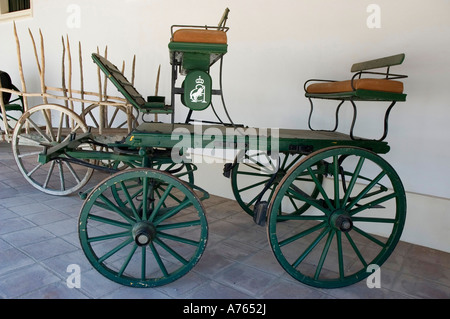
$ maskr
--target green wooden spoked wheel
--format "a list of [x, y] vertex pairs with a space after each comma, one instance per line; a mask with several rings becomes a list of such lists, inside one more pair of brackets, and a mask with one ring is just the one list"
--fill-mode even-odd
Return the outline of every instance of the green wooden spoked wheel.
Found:
[[[376, 154], [363, 149], [350, 147], [335, 147], [322, 150], [307, 156], [292, 169], [279, 184], [270, 205], [267, 230], [270, 244], [276, 258], [283, 268], [293, 277], [303, 283], [319, 288], [336, 288], [351, 285], [368, 277], [371, 273], [372, 266], [381, 266], [391, 254], [399, 240], [404, 226], [406, 215], [406, 200], [404, 188], [398, 175], [388, 163]], [[308, 176], [314, 180], [320, 192], [316, 199], [303, 192], [301, 187], [293, 183], [300, 176]], [[294, 214], [296, 208], [280, 209], [280, 203], [287, 193], [297, 202], [310, 204], [310, 209], [299, 215]], [[321, 175], [326, 176], [323, 183], [318, 180]]]
[[[197, 194], [184, 182], [168, 173], [151, 169], [129, 169], [118, 173], [100, 183], [87, 197], [81, 210], [79, 224], [79, 235], [82, 248], [88, 260], [102, 275], [120, 284], [135, 287], [154, 287], [167, 284], [187, 274], [199, 260], [206, 246], [208, 231], [205, 211]], [[115, 188], [118, 184], [120, 189]]]
[[[270, 202], [273, 197], [276, 187], [285, 176], [288, 171], [300, 161], [303, 156], [302, 154], [298, 154], [280, 153], [278, 157], [274, 159], [265, 152], [246, 152], [239, 155], [232, 170], [231, 175], [232, 190], [236, 200], [245, 212], [252, 216], [254, 215], [253, 208], [258, 200]], [[303, 186], [303, 190], [307, 192], [312, 197], [318, 196], [318, 189], [310, 177], [299, 176], [293, 183]], [[293, 197], [287, 194], [283, 201], [283, 205], [296, 205], [293, 201]], [[296, 214], [299, 214], [308, 209], [309, 204], [302, 202], [302, 206], [296, 208]], [[264, 196], [260, 197], [261, 192], [265, 190]], [[318, 176], [320, 182], [324, 177]]]
[[[32, 186], [45, 193], [53, 195], [62, 196], [68, 195], [78, 191], [87, 184], [93, 172], [93, 169], [71, 162], [65, 154], [61, 154], [58, 158], [51, 161], [45, 164], [40, 164], [38, 160], [39, 154], [43, 153], [47, 149], [60, 144], [70, 139], [71, 134], [79, 134], [88, 132], [88, 128], [82, 119], [76, 114], [68, 108], [59, 105], [49, 104], [44, 104], [32, 108], [23, 114], [16, 125], [13, 135], [12, 146], [14, 157], [18, 167], [25, 178]], [[94, 146], [87, 144], [80, 144], [77, 149], [92, 150]]]

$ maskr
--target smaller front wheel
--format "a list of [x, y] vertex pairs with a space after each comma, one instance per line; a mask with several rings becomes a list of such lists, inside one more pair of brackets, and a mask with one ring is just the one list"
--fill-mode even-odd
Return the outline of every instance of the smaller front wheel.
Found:
[[79, 235], [82, 248], [89, 262], [104, 276], [120, 284], [135, 287], [154, 287], [164, 285], [174, 281], [188, 273], [199, 260], [206, 246], [208, 233], [205, 211], [199, 198], [187, 184], [168, 173], [151, 169], [130, 169], [118, 173], [100, 183], [87, 197], [81, 211], [79, 221]]

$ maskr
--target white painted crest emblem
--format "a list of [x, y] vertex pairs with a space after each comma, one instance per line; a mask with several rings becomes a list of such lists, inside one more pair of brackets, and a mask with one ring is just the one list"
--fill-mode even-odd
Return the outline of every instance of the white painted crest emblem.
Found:
[[204, 80], [200, 75], [199, 77], [196, 81], [196, 83], [197, 83], [195, 87], [190, 93], [190, 98], [191, 102], [196, 103], [207, 103], [206, 100], [206, 93], [205, 95], [206, 89], [204, 85]]

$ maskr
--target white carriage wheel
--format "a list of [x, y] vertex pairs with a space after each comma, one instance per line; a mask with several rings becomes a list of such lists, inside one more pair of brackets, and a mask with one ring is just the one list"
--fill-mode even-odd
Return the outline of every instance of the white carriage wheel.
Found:
[[[93, 169], [64, 160], [65, 155], [61, 155], [61, 159], [56, 159], [42, 165], [38, 160], [40, 154], [46, 149], [50, 147], [55, 146], [69, 139], [72, 134], [80, 134], [88, 132], [88, 128], [84, 122], [79, 116], [69, 109], [60, 105], [50, 104], [43, 104], [30, 109], [22, 115], [17, 124], [13, 133], [12, 148], [14, 157], [18, 167], [25, 178], [32, 186], [45, 193], [53, 195], [62, 196], [68, 195], [76, 192], [86, 185], [93, 173]], [[92, 149], [91, 145], [83, 144], [78, 147], [80, 149]]]

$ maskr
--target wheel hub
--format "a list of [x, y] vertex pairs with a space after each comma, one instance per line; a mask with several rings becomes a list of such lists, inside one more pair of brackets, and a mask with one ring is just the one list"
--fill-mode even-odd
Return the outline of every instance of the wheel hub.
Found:
[[348, 213], [343, 210], [337, 210], [331, 215], [330, 220], [330, 225], [336, 229], [341, 231], [344, 232], [350, 232], [353, 228], [353, 222], [351, 218]]
[[136, 223], [132, 230], [132, 234], [135, 241], [137, 245], [142, 247], [148, 245], [153, 241], [156, 236], [156, 230], [155, 226], [151, 223], [146, 221], [143, 221]]

